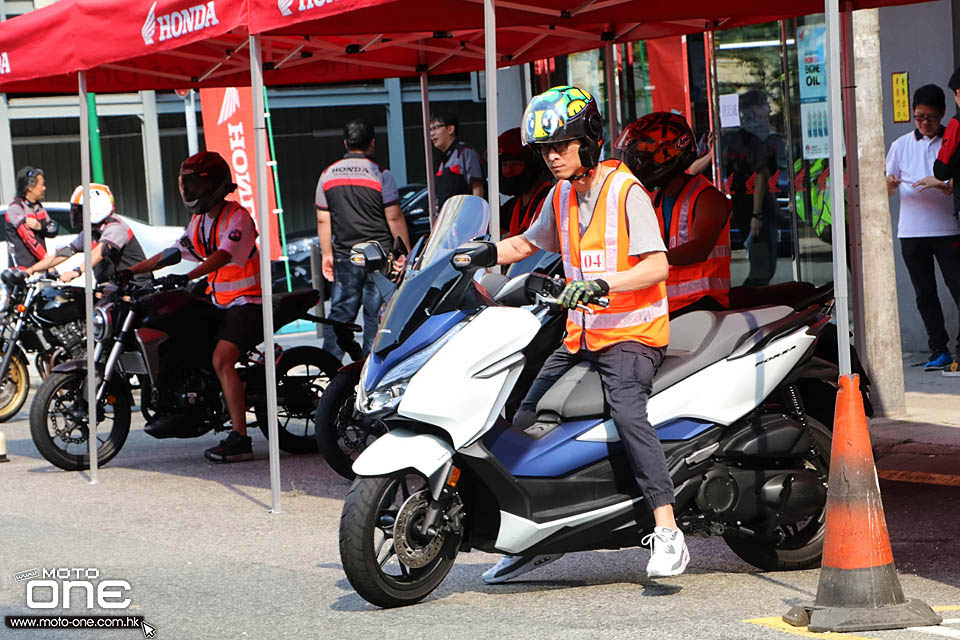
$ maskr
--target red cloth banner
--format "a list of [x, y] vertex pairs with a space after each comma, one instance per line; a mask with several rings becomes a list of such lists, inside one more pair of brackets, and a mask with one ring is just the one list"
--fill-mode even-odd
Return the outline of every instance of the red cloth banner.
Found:
[[[231, 168], [234, 182], [239, 186], [227, 199], [237, 201], [248, 210], [259, 225], [259, 220], [257, 207], [259, 186], [257, 180], [255, 161], [255, 137], [252, 89], [248, 87], [231, 87], [227, 88], [200, 88], [204, 136], [207, 150], [217, 152], [226, 159]], [[272, 213], [276, 210], [276, 196], [272, 178], [272, 170], [268, 166], [268, 184], [263, 187], [267, 189], [270, 227], [269, 231], [271, 259], [279, 259], [282, 254], [279, 237], [277, 216]], [[257, 228], [262, 238], [263, 233]]]
[[676, 110], [689, 120], [689, 82], [682, 40], [680, 36], [650, 40], [646, 42], [647, 48], [650, 84], [654, 86], [652, 93], [652, 105], [654, 111], [667, 111]]

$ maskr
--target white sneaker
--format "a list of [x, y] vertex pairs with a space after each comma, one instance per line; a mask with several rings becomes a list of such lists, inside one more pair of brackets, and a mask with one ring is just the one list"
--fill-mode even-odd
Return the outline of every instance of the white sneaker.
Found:
[[482, 579], [488, 584], [495, 584], [500, 583], [546, 565], [560, 559], [564, 554], [560, 553], [531, 556], [513, 555], [504, 555], [498, 563], [482, 574]]
[[682, 574], [685, 570], [689, 561], [689, 554], [682, 532], [665, 527], [656, 527], [653, 533], [649, 534], [642, 539], [641, 544], [651, 546], [651, 556], [647, 566], [647, 578], [676, 576]]

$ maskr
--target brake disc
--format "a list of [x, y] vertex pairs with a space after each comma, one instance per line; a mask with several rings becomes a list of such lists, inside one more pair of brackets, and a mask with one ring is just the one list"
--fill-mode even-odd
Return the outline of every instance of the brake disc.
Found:
[[420, 533], [419, 528], [424, 519], [428, 508], [430, 496], [426, 489], [410, 496], [400, 508], [394, 527], [394, 547], [399, 560], [405, 565], [410, 568], [418, 569], [426, 566], [436, 558], [442, 549], [446, 536], [444, 531], [440, 530], [433, 536], [425, 536]]

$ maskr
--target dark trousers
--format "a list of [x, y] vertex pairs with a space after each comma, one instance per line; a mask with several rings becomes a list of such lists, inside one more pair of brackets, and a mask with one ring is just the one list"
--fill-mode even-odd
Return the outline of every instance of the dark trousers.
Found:
[[550, 387], [568, 370], [579, 362], [590, 362], [600, 375], [605, 397], [621, 440], [624, 444], [637, 484], [651, 509], [674, 503], [674, 488], [667, 466], [662, 446], [656, 432], [647, 419], [647, 402], [650, 395], [653, 379], [663, 360], [665, 349], [646, 346], [637, 342], [626, 342], [613, 345], [601, 351], [594, 352], [583, 349], [572, 355], [562, 345], [548, 357], [540, 373], [533, 382], [515, 417], [514, 423], [529, 421], [535, 416], [537, 403]]
[[[955, 305], [960, 309], [960, 236], [941, 236], [933, 237], [900, 238], [903, 258], [908, 270], [916, 295], [916, 303], [927, 333], [929, 350], [934, 354], [948, 351], [949, 338], [945, 326], [945, 320], [938, 295], [934, 261], [939, 265], [941, 273]], [[960, 350], [960, 335], [958, 335], [958, 350]]]
[[[362, 303], [363, 311], [363, 350], [366, 355], [370, 352], [379, 322], [379, 314], [383, 301], [372, 279], [363, 267], [352, 264], [348, 256], [334, 255], [334, 281], [332, 285], [329, 318], [342, 322], [354, 322]], [[333, 327], [325, 324], [324, 333], [323, 348], [339, 359], [343, 357], [343, 352], [338, 345]]]

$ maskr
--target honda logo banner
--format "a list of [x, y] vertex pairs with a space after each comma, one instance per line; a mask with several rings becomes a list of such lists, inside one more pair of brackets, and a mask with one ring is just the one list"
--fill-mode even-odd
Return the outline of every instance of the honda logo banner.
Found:
[[[255, 221], [259, 223], [257, 204], [259, 187], [255, 163], [255, 136], [252, 91], [251, 87], [231, 87], [227, 88], [201, 88], [199, 92], [201, 101], [204, 136], [207, 150], [218, 152], [230, 165], [234, 181], [239, 188], [227, 198], [238, 202], [249, 211]], [[271, 259], [275, 260], [281, 257], [282, 253], [279, 240], [278, 221], [275, 215], [269, 215], [270, 227], [269, 231]], [[270, 214], [276, 210], [276, 198], [272, 172], [268, 166], [268, 184], [263, 186], [267, 191]], [[263, 232], [258, 229], [262, 238]]]

